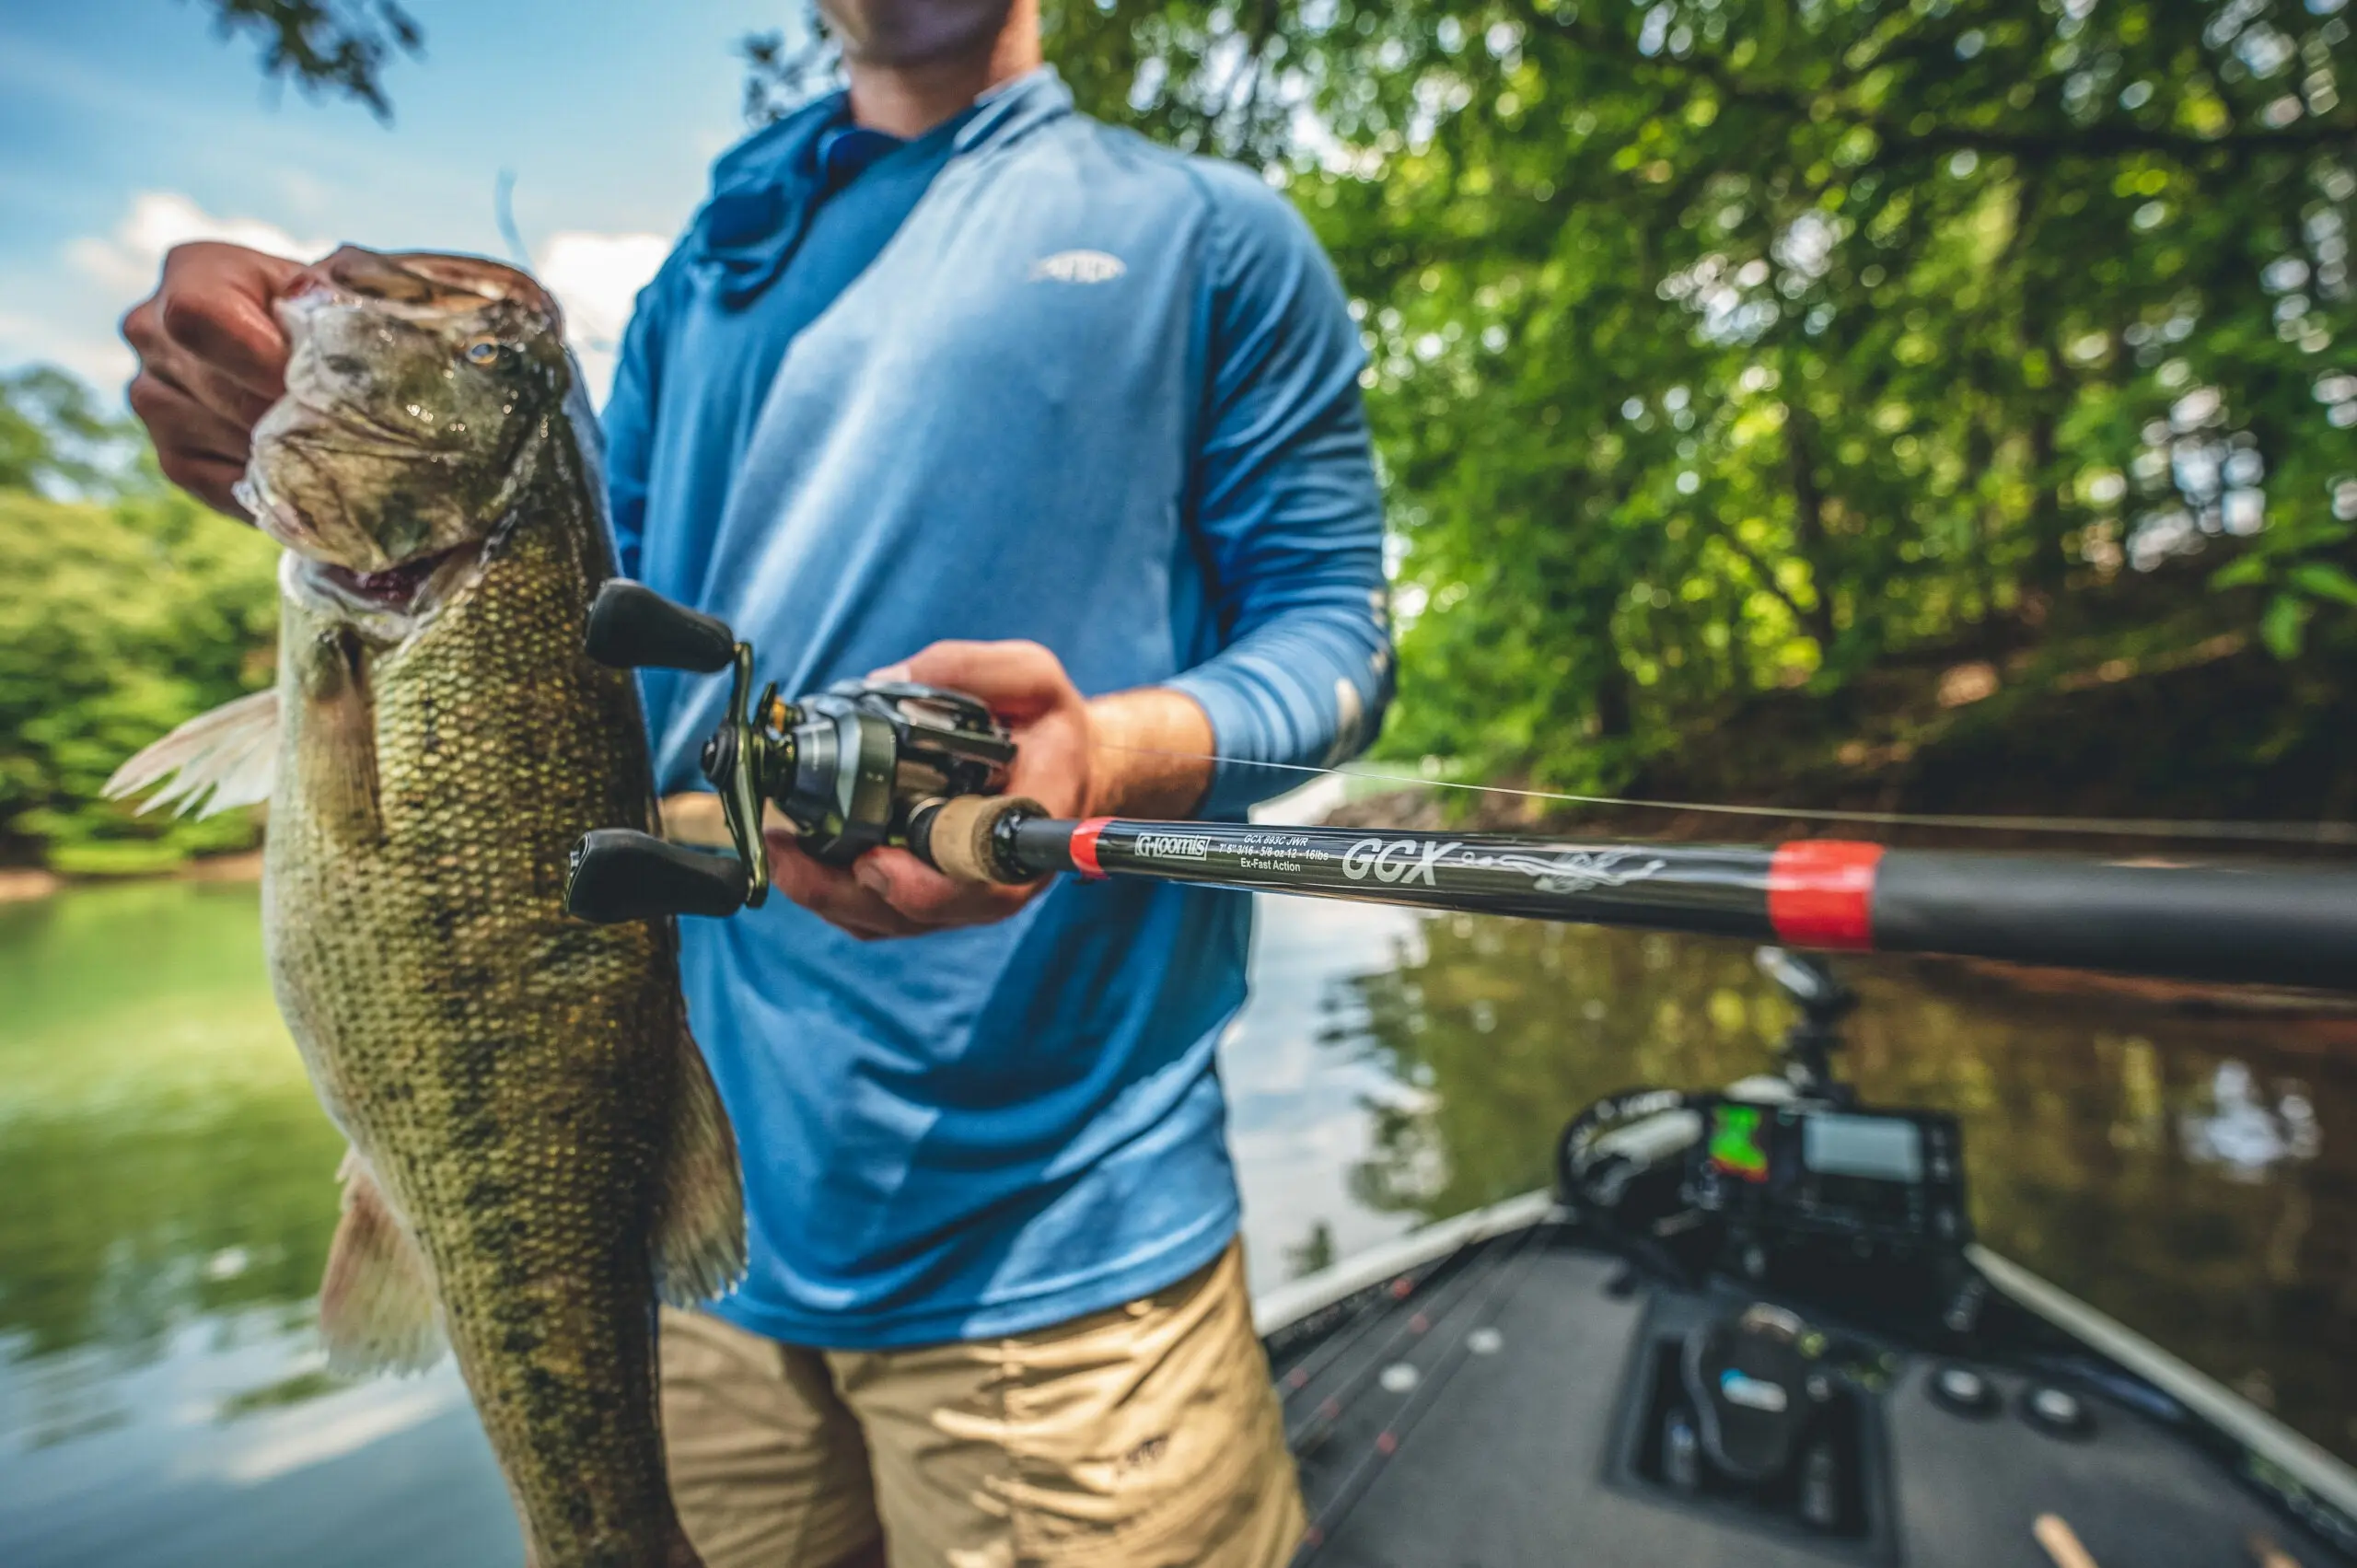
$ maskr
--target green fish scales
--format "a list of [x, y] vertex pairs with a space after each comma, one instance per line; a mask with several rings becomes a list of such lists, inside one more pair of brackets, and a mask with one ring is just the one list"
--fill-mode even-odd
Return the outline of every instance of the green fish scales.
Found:
[[[668, 923], [591, 926], [563, 912], [568, 849], [591, 827], [655, 827], [651, 767], [634, 681], [582, 653], [587, 599], [612, 569], [586, 417], [547, 298], [527, 279], [489, 263], [344, 251], [319, 267], [323, 281], [280, 309], [294, 343], [289, 397], [258, 427], [249, 498], [262, 525], [289, 544], [275, 702], [250, 699], [176, 732], [118, 775], [126, 791], [178, 772], [166, 797], [236, 799], [272, 775], [263, 890], [266, 945], [276, 997], [329, 1113], [349, 1136], [344, 1211], [321, 1291], [321, 1327], [335, 1365], [414, 1369], [451, 1346], [516, 1503], [535, 1568], [691, 1568], [664, 1479], [655, 1354], [656, 1301], [693, 1302], [727, 1287], [743, 1266], [741, 1197], [733, 1140], [687, 1023]], [[405, 410], [423, 427], [421, 457], [385, 438]], [[266, 722], [274, 722], [274, 765], [255, 762]], [[486, 376], [491, 401], [467, 395]]]

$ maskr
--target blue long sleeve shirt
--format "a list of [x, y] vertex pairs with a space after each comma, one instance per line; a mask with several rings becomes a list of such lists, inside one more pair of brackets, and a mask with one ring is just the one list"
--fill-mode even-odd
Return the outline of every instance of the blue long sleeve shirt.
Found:
[[[900, 661], [937, 638], [1032, 638], [1055, 651], [1085, 694], [1167, 684], [1202, 703], [1222, 754], [1204, 814], [1231, 818], [1285, 781], [1255, 762], [1324, 763], [1372, 736], [1390, 691], [1377, 492], [1356, 380], [1363, 354], [1336, 279], [1296, 213], [1248, 171], [1178, 155], [1078, 115], [1051, 70], [1014, 81], [955, 122], [905, 145], [845, 135], [840, 101], [819, 103], [755, 135], [718, 161], [712, 197], [636, 308], [606, 417], [611, 507], [625, 572], [732, 623], [789, 693]], [[1177, 1279], [1220, 1252], [1238, 1219], [1213, 1048], [1244, 995], [1249, 900], [1220, 890], [1064, 878], [1000, 923], [866, 944], [781, 900], [726, 921], [684, 921], [682, 967], [692, 1022], [736, 1126], [747, 1179], [751, 1272], [717, 1310], [743, 1327], [794, 1343], [854, 1350], [1019, 1332], [1119, 1303]], [[651, 671], [644, 681], [662, 789], [698, 788], [697, 751], [725, 707], [725, 681]]]

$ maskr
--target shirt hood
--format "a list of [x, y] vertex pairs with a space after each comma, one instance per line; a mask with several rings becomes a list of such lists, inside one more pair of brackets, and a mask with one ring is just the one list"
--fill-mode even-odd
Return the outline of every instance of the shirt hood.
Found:
[[[774, 281], [795, 251], [825, 188], [821, 149], [828, 134], [848, 122], [848, 94], [840, 90], [820, 97], [727, 150], [714, 164], [712, 193], [692, 222], [686, 249], [693, 265], [714, 282], [723, 304], [740, 309]], [[1051, 65], [1043, 65], [995, 87], [977, 100], [975, 108], [937, 132], [954, 137], [954, 157], [1015, 137], [1073, 110], [1073, 95]]]

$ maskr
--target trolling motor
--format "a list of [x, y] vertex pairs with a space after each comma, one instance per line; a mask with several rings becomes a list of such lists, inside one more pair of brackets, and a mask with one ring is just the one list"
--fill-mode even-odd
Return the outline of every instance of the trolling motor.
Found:
[[1795, 1004], [1798, 1011], [1781, 1045], [1782, 1073], [1798, 1095], [1839, 1104], [1854, 1098], [1852, 1090], [1838, 1079], [1831, 1063], [1831, 1055], [1842, 1043], [1838, 1025], [1857, 1005], [1858, 997], [1823, 960], [1777, 946], [1763, 946], [1755, 951], [1755, 965]]
[[733, 672], [727, 713], [702, 749], [701, 770], [718, 795], [736, 854], [715, 854], [630, 830], [594, 830], [573, 851], [564, 896], [570, 913], [602, 923], [677, 914], [723, 915], [764, 903], [770, 881], [761, 827], [765, 805], [773, 805], [794, 827], [803, 851], [825, 865], [842, 866], [877, 845], [910, 843], [912, 817], [925, 820], [946, 799], [997, 792], [1016, 755], [1016, 744], [981, 702], [965, 693], [913, 682], [841, 681], [818, 694], [783, 701], [773, 681], [753, 693], [753, 650], [720, 621], [673, 603], [637, 583], [614, 578], [602, 585], [590, 609], [585, 645], [592, 659], [616, 668], [665, 668], [702, 674]]

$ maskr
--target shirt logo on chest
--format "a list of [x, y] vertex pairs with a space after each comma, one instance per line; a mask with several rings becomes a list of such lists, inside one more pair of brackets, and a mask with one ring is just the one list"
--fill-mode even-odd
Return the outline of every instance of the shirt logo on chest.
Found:
[[1111, 282], [1126, 274], [1126, 265], [1120, 258], [1100, 250], [1081, 249], [1062, 251], [1040, 259], [1033, 264], [1029, 275], [1032, 282], [1049, 281], [1071, 284], [1092, 285]]

